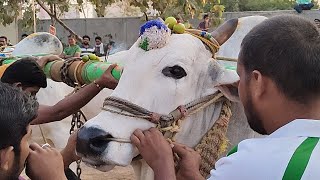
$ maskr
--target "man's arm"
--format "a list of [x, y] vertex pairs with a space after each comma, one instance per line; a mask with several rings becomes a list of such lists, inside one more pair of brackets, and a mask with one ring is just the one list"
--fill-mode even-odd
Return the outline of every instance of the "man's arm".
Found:
[[76, 52], [73, 57], [80, 57], [81, 53], [82, 52]]
[[47, 123], [61, 120], [69, 116], [77, 111], [84, 106], [104, 88], [114, 89], [118, 82], [111, 74], [112, 69], [117, 65], [111, 65], [102, 76], [102, 77], [97, 80], [96, 83], [92, 83], [79, 90], [78, 92], [67, 97], [63, 99], [56, 104], [52, 106], [40, 106], [38, 113], [38, 117], [31, 122], [32, 125], [39, 124]]
[[147, 163], [154, 171], [154, 180], [176, 180], [172, 149], [169, 144], [160, 132], [156, 128], [152, 128], [143, 132], [140, 130], [136, 130], [131, 137], [131, 141], [133, 145], [135, 145], [138, 149], [143, 158]]
[[80, 46], [77, 46], [77, 49], [73, 57], [80, 57], [82, 51], [81, 50]]
[[71, 134], [68, 140], [68, 142], [66, 146], [60, 153], [62, 155], [64, 164], [64, 168], [65, 170], [69, 168], [70, 164], [71, 164], [76, 161], [82, 159], [76, 155], [76, 146], [77, 132], [73, 132], [75, 133]]

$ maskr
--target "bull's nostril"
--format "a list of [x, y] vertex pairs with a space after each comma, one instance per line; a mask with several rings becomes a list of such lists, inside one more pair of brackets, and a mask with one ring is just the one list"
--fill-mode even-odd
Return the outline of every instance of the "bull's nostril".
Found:
[[110, 141], [111, 140], [107, 140], [114, 137], [112, 136], [109, 134], [110, 135], [96, 137], [91, 139], [90, 140], [90, 148], [94, 149], [92, 150], [100, 151], [106, 149], [107, 146]]
[[111, 135], [100, 128], [96, 127], [90, 127], [88, 128], [84, 127], [79, 130], [77, 138], [77, 142], [76, 149], [78, 153], [84, 156], [98, 156], [102, 154], [106, 149], [108, 145], [109, 141], [108, 138], [112, 138], [112, 136]]

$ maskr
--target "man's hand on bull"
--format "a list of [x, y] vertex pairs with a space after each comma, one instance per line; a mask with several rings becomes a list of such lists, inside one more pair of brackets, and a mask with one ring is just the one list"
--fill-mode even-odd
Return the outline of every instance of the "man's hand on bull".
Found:
[[202, 180], [206, 179], [204, 178], [203, 178], [199, 171], [201, 161], [201, 157], [200, 156], [197, 152], [190, 148], [184, 145], [176, 143], [175, 142], [172, 151], [178, 155], [180, 159], [178, 163], [178, 168], [176, 176], [177, 176], [177, 180], [195, 180], [193, 179]]
[[67, 169], [70, 165], [72, 163], [76, 161], [82, 159], [76, 155], [76, 147], [77, 131], [70, 135], [70, 136], [67, 143], [66, 147], [61, 151], [61, 156], [62, 154], [64, 165], [64, 169]]
[[154, 171], [154, 176], [155, 180], [176, 180], [174, 165], [173, 155], [172, 150], [170, 145], [160, 132], [156, 128], [152, 128], [145, 131], [137, 130], [133, 133], [131, 137], [131, 141], [138, 149], [143, 158], [147, 163]]
[[100, 87], [98, 88], [104, 88], [115, 89], [115, 88], [117, 85], [118, 84], [118, 80], [117, 80], [113, 77], [111, 73], [113, 69], [117, 66], [117, 64], [113, 64], [108, 67], [108, 68], [100, 78], [95, 81], [96, 85]]
[[48, 56], [44, 56], [38, 59], [37, 61], [38, 65], [42, 68], [40, 69], [43, 69], [45, 65], [49, 62], [57, 60], [61, 59], [60, 58], [60, 57], [56, 55], [46, 55]]
[[67, 179], [64, 172], [64, 167], [62, 157], [58, 150], [52, 148], [48, 145], [42, 147], [35, 143], [30, 145], [30, 153], [27, 159], [26, 168], [26, 172], [27, 176], [31, 179], [36, 179], [57, 180], [65, 180]]

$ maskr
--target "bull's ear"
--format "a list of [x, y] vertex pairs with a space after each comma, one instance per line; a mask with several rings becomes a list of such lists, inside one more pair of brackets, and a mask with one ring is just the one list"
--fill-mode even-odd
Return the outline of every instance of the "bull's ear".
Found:
[[236, 71], [225, 69], [223, 69], [221, 74], [218, 76], [217, 81], [217, 85], [214, 87], [216, 88], [222, 92], [228, 99], [232, 101], [238, 102], [240, 101], [238, 91], [238, 87], [239, 77]]
[[221, 91], [229, 100], [238, 102], [239, 101], [238, 90], [237, 86], [239, 79], [239, 77], [236, 71], [232, 70], [226, 69], [216, 61], [212, 59], [210, 60], [208, 71], [209, 69], [209, 75], [211, 78], [212, 87]]
[[212, 60], [209, 67], [209, 73], [211, 77], [214, 87], [222, 92], [228, 99], [232, 101], [239, 102], [238, 87], [239, 77], [236, 71], [226, 69], [223, 67], [217, 62], [213, 60]]

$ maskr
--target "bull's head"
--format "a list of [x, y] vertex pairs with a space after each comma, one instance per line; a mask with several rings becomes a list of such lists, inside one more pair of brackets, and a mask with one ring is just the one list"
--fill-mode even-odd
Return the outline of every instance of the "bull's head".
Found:
[[[168, 114], [179, 106], [204, 96], [215, 93], [219, 90], [223, 92], [227, 97], [232, 97], [231, 84], [239, 80], [236, 71], [226, 70], [219, 65], [217, 61], [212, 58], [213, 54], [200, 39], [189, 34], [172, 34], [169, 38], [166, 45], [160, 48], [147, 51], [142, 49], [140, 39], [126, 52], [127, 61], [122, 76], [118, 85], [111, 96], [123, 99], [127, 101], [142, 107], [147, 110], [161, 114]], [[103, 111], [85, 124], [78, 134], [77, 151], [83, 158], [84, 162], [94, 166], [101, 170], [106, 170], [115, 165], [125, 166], [130, 164], [133, 158], [140, 153], [130, 143], [121, 141], [113, 141], [112, 138], [124, 140], [129, 140], [131, 135], [135, 129], [140, 129], [145, 130], [155, 126], [155, 124], [144, 119], [133, 117], [129, 117], [107, 111]], [[198, 143], [205, 132], [199, 132], [191, 133], [190, 129], [193, 123], [202, 123], [198, 121], [194, 121], [195, 117], [188, 117], [183, 123], [182, 131], [178, 134], [177, 139], [188, 145], [193, 146]], [[228, 21], [211, 33], [214, 39], [221, 45], [231, 36], [238, 26], [238, 19], [233, 19]], [[122, 112], [120, 109], [109, 107], [115, 111]]]

